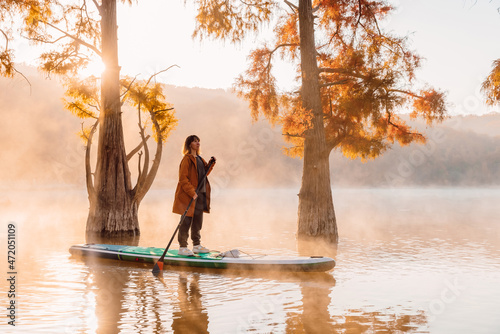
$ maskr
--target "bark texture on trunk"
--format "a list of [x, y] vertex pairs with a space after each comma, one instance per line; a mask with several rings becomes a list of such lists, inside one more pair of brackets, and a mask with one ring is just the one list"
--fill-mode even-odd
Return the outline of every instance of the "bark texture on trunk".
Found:
[[338, 236], [336, 220], [333, 203], [330, 178], [329, 153], [326, 142], [320, 92], [319, 79], [314, 36], [314, 19], [311, 0], [299, 0], [300, 49], [302, 78], [302, 85], [301, 92], [303, 107], [313, 112], [312, 128], [307, 131], [304, 144], [304, 154], [302, 182], [299, 194], [298, 225], [298, 238], [319, 237], [338, 243]]
[[105, 69], [102, 76], [101, 89], [101, 111], [99, 121], [99, 132], [97, 160], [94, 182], [94, 191], [89, 192], [90, 209], [86, 228], [88, 232], [98, 232], [104, 234], [117, 234], [122, 233], [139, 234], [138, 213], [139, 203], [134, 198], [131, 183], [131, 177], [127, 161], [121, 115], [120, 86], [119, 78], [120, 68], [118, 64], [117, 29], [116, 0], [103, 0], [101, 7], [102, 52]]

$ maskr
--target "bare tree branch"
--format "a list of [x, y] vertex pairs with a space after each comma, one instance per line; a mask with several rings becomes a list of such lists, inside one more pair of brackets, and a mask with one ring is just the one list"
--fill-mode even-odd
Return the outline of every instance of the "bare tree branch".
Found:
[[138, 164], [138, 179], [140, 179], [142, 175], [141, 165], [142, 153], [143, 155], [142, 151], [137, 155], [139, 155]]
[[146, 83], [145, 87], [146, 86], [147, 86], [152, 79], [153, 78], [159, 74], [160, 74], [167, 71], [171, 68], [174, 67], [176, 67], [181, 68], [177, 65], [176, 64], [169, 66], [169, 67], [154, 74], [150, 76], [150, 77]]
[[92, 0], [100, 15], [102, 16], [102, 11], [101, 13], [102, 8], [98, 3], [96, 0]]
[[[143, 147], [144, 143], [145, 142], [141, 140], [141, 143], [129, 153], [128, 153], [126, 157], [127, 161], [128, 161]], [[147, 135], [145, 139], [147, 141], [150, 137], [150, 135]]]
[[[31, 83], [25, 75], [21, 72], [17, 70], [13, 64], [12, 65], [12, 70], [21, 75], [26, 81], [29, 85], [30, 89], [30, 96], [32, 92], [32, 87]], [[4, 30], [0, 29], [0, 32], [4, 35], [5, 39], [5, 52], [8, 52], [9, 48], [9, 38], [7, 34]]]
[[270, 52], [270, 56], [271, 55], [280, 48], [283, 47], [300, 46], [299, 44], [291, 43], [284, 43], [286, 44], [281, 44], [276, 46], [275, 49], [274, 49]]
[[150, 112], [155, 114], [155, 115], [159, 113], [160, 112], [174, 110], [175, 108], [173, 107], [171, 108], [170, 108], [159, 110], [152, 112], [154, 111]]
[[81, 125], [82, 136], [88, 141], [88, 136], [85, 135], [84, 126], [84, 122], [82, 122]]
[[[125, 92], [120, 95], [120, 99], [121, 98], [126, 95], [126, 94], [130, 89], [135, 80], [136, 80], [137, 76], [136, 76], [126, 88]], [[125, 101], [122, 101], [122, 105], [123, 103]]]
[[137, 202], [140, 202], [149, 190], [156, 176], [160, 163], [162, 154], [163, 142], [162, 132], [159, 125], [158, 121], [156, 120], [155, 113], [151, 111], [150, 113], [152, 121], [155, 127], [155, 132], [157, 136], [156, 140], [157, 144], [155, 155], [151, 169], [142, 182], [136, 186], [137, 192], [136, 190], [135, 198]]
[[93, 51], [102, 58], [102, 54], [101, 51], [94, 46], [82, 40], [81, 39], [66, 32], [54, 25], [50, 23], [45, 21], [40, 21], [43, 23], [49, 26], [58, 31], [67, 37], [68, 37], [72, 39], [82, 45], [88, 48]]
[[422, 99], [424, 99], [425, 98], [409, 91], [407, 91], [396, 89], [391, 89], [386, 91], [391, 92], [395, 92], [405, 94], [411, 96], [415, 98]]
[[31, 83], [27, 77], [21, 72], [19, 71], [14, 67], [13, 66], [13, 70], [17, 73], [21, 75], [27, 82], [29, 84], [30, 90], [30, 97], [32, 93], [32, 87]]
[[368, 77], [364, 75], [350, 71], [345, 69], [339, 68], [319, 68], [319, 72], [322, 73], [334, 73], [362, 79], [366, 80]]
[[88, 106], [93, 108], [100, 112], [100, 110], [101, 110], [99, 105], [86, 104], [88, 105]]
[[[322, 45], [318, 46], [318, 50], [330, 45], [335, 37], [339, 35], [340, 30], [340, 26], [337, 22], [336, 24], [336, 30], [334, 34], [330, 37], [329, 41]], [[344, 45], [346, 45], [342, 38], [340, 40]]]
[[240, 2], [247, 6], [254, 7], [258, 7], [259, 5], [260, 4], [253, 3], [249, 3], [242, 0], [239, 0]]
[[5, 47], [5, 51], [7, 51], [8, 50], [9, 38], [7, 34], [1, 29], [0, 28], [0, 32], [4, 35], [6, 43], [4, 44], [6, 44]]
[[273, 54], [279, 49], [283, 47], [298, 46], [299, 46], [299, 44], [287, 43], [285, 44], [281, 44], [276, 46], [273, 50], [269, 52], [268, 56], [269, 56], [268, 62], [265, 68], [265, 70], [267, 73], [269, 79], [269, 75], [272, 58]]
[[96, 195], [96, 191], [93, 182], [92, 178], [92, 174], [90, 162], [90, 155], [92, 143], [92, 139], [94, 134], [97, 129], [97, 128], [99, 121], [98, 119], [93, 125], [90, 132], [88, 138], [87, 136], [87, 141], [85, 157], [86, 182], [87, 190], [89, 197], [93, 197]]
[[295, 138], [305, 138], [305, 133], [299, 134], [294, 134], [286, 133], [281, 134], [284, 136]]
[[[91, 22], [92, 20], [88, 12], [88, 9], [87, 0], [84, 0], [83, 2], [82, 9], [85, 13], [86, 19], [87, 17], [88, 22]], [[90, 28], [93, 32], [94, 35], [97, 36], [100, 34], [99, 31], [95, 30], [91, 23], [90, 25], [89, 23]], [[93, 0], [94, 4], [96, 7], [100, 15], [102, 16], [101, 13], [101, 8], [96, 1], [97, 0]], [[83, 18], [83, 15], [82, 16]]]
[[48, 40], [37, 37], [30, 37], [22, 36], [22, 37], [27, 39], [30, 40], [47, 44], [54, 44], [65, 38], [69, 38], [69, 36], [66, 36], [64, 35], [54, 40]]
[[357, 19], [356, 25], [360, 24], [362, 16], [362, 7], [361, 0], [358, 0], [358, 4], [359, 12], [358, 21]]
[[345, 79], [341, 80], [333, 82], [322, 84], [321, 83], [320, 88], [333, 86], [335, 85], [339, 85], [347, 83], [351, 80], [349, 79]]
[[388, 116], [388, 124], [395, 127], [400, 130], [407, 134], [408, 134], [421, 137], [421, 138], [425, 139], [425, 137], [423, 134], [416, 132], [410, 132], [403, 129], [398, 125], [392, 122], [391, 119], [392, 114], [390, 112], [386, 111]]
[[90, 113], [84, 109], [83, 109], [76, 104], [74, 104], [74, 108], [75, 107], [79, 110], [85, 114], [89, 117], [96, 119], [97, 119], [99, 118], [95, 116]]
[[292, 3], [287, 0], [284, 0], [285, 3], [295, 12], [299, 11], [298, 10], [298, 7]]
[[370, 10], [370, 5], [368, 4], [366, 4], [366, 7], [371, 15], [375, 23], [375, 25], [377, 29], [379, 35], [381, 36], [382, 34], [379, 26], [378, 21], [375, 15], [371, 9]]
[[149, 171], [149, 150], [146, 139], [144, 127], [140, 124], [142, 123], [141, 118], [141, 104], [139, 104], [138, 107], [138, 121], [139, 119], [138, 125], [140, 130], [140, 134], [142, 141], [144, 149], [144, 159], [145, 157], [144, 163], [143, 172], [142, 174], [138, 176], [137, 183], [135, 187], [135, 190], [141, 189], [144, 183]]

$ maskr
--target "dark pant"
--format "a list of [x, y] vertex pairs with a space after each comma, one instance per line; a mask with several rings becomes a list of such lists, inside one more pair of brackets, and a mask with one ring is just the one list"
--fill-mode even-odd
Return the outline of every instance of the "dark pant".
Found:
[[200, 193], [195, 205], [194, 217], [186, 217], [179, 228], [178, 241], [180, 247], [188, 247], [188, 239], [189, 231], [191, 228], [191, 238], [194, 246], [199, 245], [201, 241], [201, 232], [203, 220], [203, 210], [206, 204], [205, 196]]

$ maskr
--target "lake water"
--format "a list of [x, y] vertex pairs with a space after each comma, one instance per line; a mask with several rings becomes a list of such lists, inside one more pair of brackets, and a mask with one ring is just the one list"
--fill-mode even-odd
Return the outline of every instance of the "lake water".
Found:
[[[166, 269], [162, 279], [151, 275], [152, 265], [70, 257], [68, 248], [73, 244], [86, 242], [84, 232], [88, 205], [86, 194], [82, 191], [49, 189], [34, 191], [4, 191], [0, 201], [1, 210], [0, 241], [2, 274], [0, 301], [3, 311], [0, 332], [15, 333], [364, 333], [500, 333], [500, 189], [334, 189], [333, 194], [340, 235], [336, 268], [329, 273], [292, 275], [288, 274], [250, 273], [246, 275], [213, 271]], [[217, 250], [239, 249], [249, 253], [306, 255], [310, 252], [328, 252], [317, 244], [312, 250], [295, 241], [297, 200], [296, 190], [284, 189], [262, 190], [224, 190], [217, 193], [212, 204], [213, 213], [205, 216], [202, 238], [203, 244]], [[148, 194], [140, 209], [141, 237], [126, 242], [142, 246], [165, 247], [180, 217], [171, 213], [173, 190], [156, 190]], [[17, 240], [16, 257], [16, 327], [8, 326], [8, 283], [7, 241], [9, 221], [15, 223]]]

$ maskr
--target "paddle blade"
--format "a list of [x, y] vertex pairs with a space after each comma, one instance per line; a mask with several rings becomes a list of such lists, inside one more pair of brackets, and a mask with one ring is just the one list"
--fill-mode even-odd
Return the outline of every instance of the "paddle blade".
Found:
[[158, 275], [163, 269], [163, 267], [164, 263], [161, 261], [157, 261], [154, 266], [152, 272], [154, 275]]

